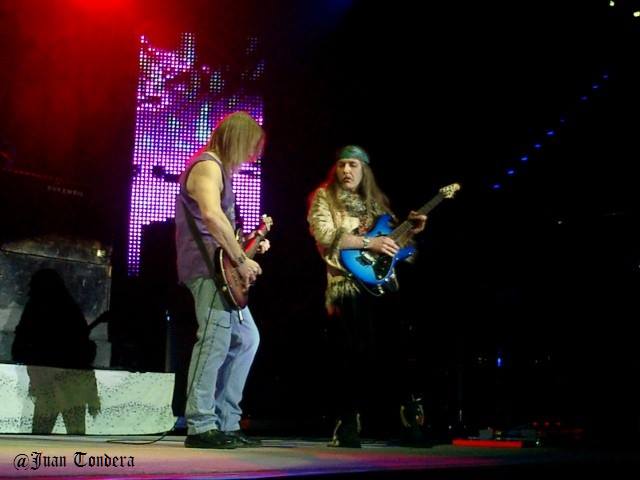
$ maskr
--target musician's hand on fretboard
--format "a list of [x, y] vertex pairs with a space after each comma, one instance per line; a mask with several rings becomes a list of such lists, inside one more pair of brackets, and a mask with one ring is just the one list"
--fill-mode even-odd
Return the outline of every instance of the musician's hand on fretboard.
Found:
[[268, 251], [270, 247], [270, 243], [268, 239], [263, 239], [258, 245], [256, 253], [261, 254], [263, 254]]
[[411, 211], [408, 216], [407, 220], [412, 223], [412, 227], [410, 231], [411, 235], [414, 235], [421, 232], [425, 229], [427, 218], [427, 216], [423, 214], [419, 214], [419, 213], [415, 211]]

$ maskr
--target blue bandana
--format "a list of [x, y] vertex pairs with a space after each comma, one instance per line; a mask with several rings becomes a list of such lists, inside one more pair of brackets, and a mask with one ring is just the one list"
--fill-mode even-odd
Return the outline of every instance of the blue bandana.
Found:
[[344, 147], [339, 150], [336, 157], [336, 161], [339, 160], [349, 158], [354, 158], [359, 160], [363, 163], [369, 165], [370, 163], [369, 157], [365, 150], [358, 146], [354, 145], [349, 145]]

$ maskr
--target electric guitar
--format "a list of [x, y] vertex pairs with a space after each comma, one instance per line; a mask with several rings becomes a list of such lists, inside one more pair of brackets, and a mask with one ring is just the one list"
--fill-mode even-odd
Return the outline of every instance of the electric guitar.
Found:
[[[367, 291], [375, 296], [379, 296], [390, 290], [397, 289], [397, 281], [395, 271], [395, 266], [397, 262], [404, 260], [415, 254], [416, 248], [412, 245], [408, 245], [411, 235], [412, 224], [408, 219], [394, 229], [392, 225], [392, 216], [385, 214], [377, 218], [372, 228], [366, 233], [365, 237], [389, 236], [401, 247], [393, 257], [385, 254], [379, 254], [363, 249], [346, 249], [340, 251], [340, 261], [349, 274], [353, 278]], [[443, 199], [451, 199], [460, 188], [459, 184], [455, 183], [439, 189], [437, 194], [417, 211], [420, 214], [426, 214], [438, 205]]]
[[[246, 307], [248, 303], [248, 289], [246, 289], [243, 281], [234, 264], [222, 248], [218, 248], [214, 254], [214, 258], [216, 262], [216, 275], [215, 282], [217, 287], [223, 294], [229, 303], [239, 309]], [[271, 217], [263, 215], [260, 223], [257, 229], [253, 232], [253, 236], [243, 245], [243, 250], [248, 258], [253, 258], [255, 255], [260, 242], [265, 238], [273, 223]], [[239, 230], [236, 234], [239, 242], [241, 235]]]

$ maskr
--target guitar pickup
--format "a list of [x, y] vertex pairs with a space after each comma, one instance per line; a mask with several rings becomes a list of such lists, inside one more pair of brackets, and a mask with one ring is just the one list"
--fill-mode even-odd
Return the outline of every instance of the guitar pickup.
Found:
[[372, 265], [375, 261], [376, 260], [374, 256], [369, 252], [366, 251], [357, 257], [357, 260], [361, 265], [366, 266]]

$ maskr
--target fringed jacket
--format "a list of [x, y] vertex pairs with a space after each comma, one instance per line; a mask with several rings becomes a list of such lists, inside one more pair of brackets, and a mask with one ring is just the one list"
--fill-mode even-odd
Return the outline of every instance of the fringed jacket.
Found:
[[347, 233], [362, 235], [372, 226], [375, 219], [385, 212], [377, 203], [373, 205], [373, 210], [369, 215], [364, 201], [357, 193], [340, 190], [338, 197], [344, 208], [337, 210], [333, 208], [329, 200], [327, 190], [323, 187], [319, 187], [313, 194], [307, 219], [310, 226], [311, 233], [315, 239], [320, 254], [327, 265], [327, 286], [325, 294], [325, 303], [329, 313], [332, 313], [334, 304], [341, 298], [358, 294], [360, 290], [357, 284], [348, 276], [339, 259], [339, 246], [343, 235]]

